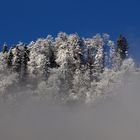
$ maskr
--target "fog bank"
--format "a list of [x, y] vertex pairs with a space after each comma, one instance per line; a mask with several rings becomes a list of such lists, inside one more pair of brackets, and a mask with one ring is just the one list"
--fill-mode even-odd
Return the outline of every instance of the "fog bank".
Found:
[[140, 131], [140, 110], [139, 112], [140, 105], [140, 101], [139, 103], [140, 96], [139, 92], [140, 88], [139, 84], [140, 82], [140, 73], [139, 72], [135, 73], [127, 73], [124, 80], [123, 84], [112, 91], [111, 95], [104, 99], [102, 98], [97, 100], [94, 104], [86, 105], [77, 105], [73, 106], [65, 105], [61, 105], [43, 102], [30, 101], [30, 100], [26, 102], [19, 107], [12, 109], [4, 105], [0, 107], [0, 139], [5, 140], [66, 140], [125, 140], [139, 140], [140, 136], [139, 129]]

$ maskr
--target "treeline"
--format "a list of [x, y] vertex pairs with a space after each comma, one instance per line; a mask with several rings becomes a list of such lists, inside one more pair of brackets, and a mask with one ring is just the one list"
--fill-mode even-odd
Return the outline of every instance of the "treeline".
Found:
[[28, 46], [23, 43], [20, 43], [14, 46], [9, 49], [9, 47], [6, 43], [3, 45], [3, 49], [0, 55], [0, 73], [10, 72], [14, 72], [19, 74], [19, 79], [26, 79], [26, 77], [31, 77], [33, 78], [42, 77], [45, 79], [47, 79], [54, 68], [62, 72], [63, 78], [68, 80], [72, 78], [74, 74], [78, 71], [83, 71], [81, 72], [89, 71], [89, 76], [91, 80], [97, 80], [99, 75], [103, 73], [105, 68], [111, 68], [115, 70], [119, 70], [123, 60], [127, 57], [128, 44], [126, 39], [124, 36], [120, 35], [116, 43], [110, 40], [109, 34], [104, 34], [102, 35], [98, 34], [90, 38], [80, 38], [78, 34], [71, 34], [69, 35], [65, 33], [59, 33], [56, 39], [49, 35], [46, 39], [39, 39], [35, 42], [31, 42]]

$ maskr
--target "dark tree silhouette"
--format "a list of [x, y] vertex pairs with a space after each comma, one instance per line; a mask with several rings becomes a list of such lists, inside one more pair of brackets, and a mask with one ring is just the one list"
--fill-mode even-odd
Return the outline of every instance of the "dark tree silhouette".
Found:
[[13, 63], [13, 59], [14, 55], [13, 54], [12, 49], [10, 49], [9, 52], [7, 60], [7, 64], [8, 68], [11, 68]]
[[20, 75], [21, 69], [21, 65], [22, 61], [21, 50], [20, 51], [19, 46], [16, 46], [16, 51], [15, 58], [16, 56], [13, 68], [15, 72], [19, 73]]
[[6, 43], [4, 43], [3, 48], [3, 53], [8, 53], [8, 47]]
[[29, 55], [30, 51], [28, 49], [26, 45], [25, 45], [22, 51], [21, 58], [21, 76], [22, 80], [24, 76], [25, 79], [27, 72], [27, 68], [28, 62], [30, 59], [29, 60]]
[[127, 40], [124, 36], [120, 35], [117, 41], [117, 53], [119, 53], [121, 59], [124, 60], [125, 59], [127, 54], [128, 46]]

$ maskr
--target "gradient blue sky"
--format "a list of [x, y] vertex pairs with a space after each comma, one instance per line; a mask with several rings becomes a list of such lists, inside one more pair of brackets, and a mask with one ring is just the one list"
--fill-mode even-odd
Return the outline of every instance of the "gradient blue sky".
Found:
[[119, 34], [122, 33], [128, 38], [134, 57], [138, 60], [139, 56], [139, 52], [140, 50], [138, 46], [140, 41], [139, 42], [140, 30], [140, 0], [0, 0], [0, 46], [6, 41], [10, 45], [17, 43], [18, 41], [22, 41], [28, 43], [33, 40], [35, 40], [39, 37], [45, 37], [49, 34], [56, 35], [59, 31], [63, 31], [69, 33], [77, 32], [81, 36], [88, 37], [92, 37], [94, 34], [108, 32], [112, 37], [112, 39], [116, 39]]

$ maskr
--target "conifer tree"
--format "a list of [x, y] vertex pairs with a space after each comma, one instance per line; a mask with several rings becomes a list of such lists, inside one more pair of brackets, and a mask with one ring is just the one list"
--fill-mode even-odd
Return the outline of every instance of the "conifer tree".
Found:
[[9, 52], [7, 60], [7, 64], [8, 68], [12, 68], [13, 63], [13, 59], [14, 55], [13, 56], [12, 47], [9, 51]]
[[22, 59], [22, 55], [21, 51], [20, 46], [17, 45], [15, 49], [15, 53], [13, 66], [13, 70], [19, 74], [20, 76], [21, 69]]
[[8, 53], [8, 47], [6, 43], [4, 43], [3, 48], [3, 53]]
[[83, 43], [81, 39], [77, 33], [73, 34], [71, 34], [68, 38], [68, 46], [70, 49], [72, 54], [71, 55], [73, 56], [75, 68], [73, 69], [77, 70], [75, 69], [80, 69], [80, 68], [82, 64], [82, 57], [83, 53], [82, 55], [82, 50], [81, 46], [84, 45], [81, 43]]
[[128, 44], [127, 40], [124, 36], [120, 35], [117, 41], [117, 52], [120, 56], [121, 60], [124, 60], [126, 58], [128, 49]]
[[26, 45], [23, 46], [23, 47], [21, 59], [21, 77], [22, 79], [26, 77], [27, 71], [27, 66], [29, 59], [30, 61], [29, 56], [29, 51]]
[[43, 77], [44, 79], [48, 78], [49, 74], [50, 68], [53, 67], [55, 62], [54, 61], [55, 59], [52, 47], [53, 46], [52, 44], [52, 40], [49, 38], [45, 38], [47, 39], [38, 39], [36, 42], [32, 43], [28, 46], [30, 51], [30, 56], [29, 54], [30, 61], [28, 63], [28, 69], [31, 77], [41, 77], [39, 78]]
[[0, 71], [3, 71], [5, 74], [7, 71], [7, 66], [8, 52], [8, 47], [6, 43], [4, 43], [2, 51], [0, 54], [1, 55], [0, 59], [1, 63], [0, 61], [0, 68], [1, 66]]

